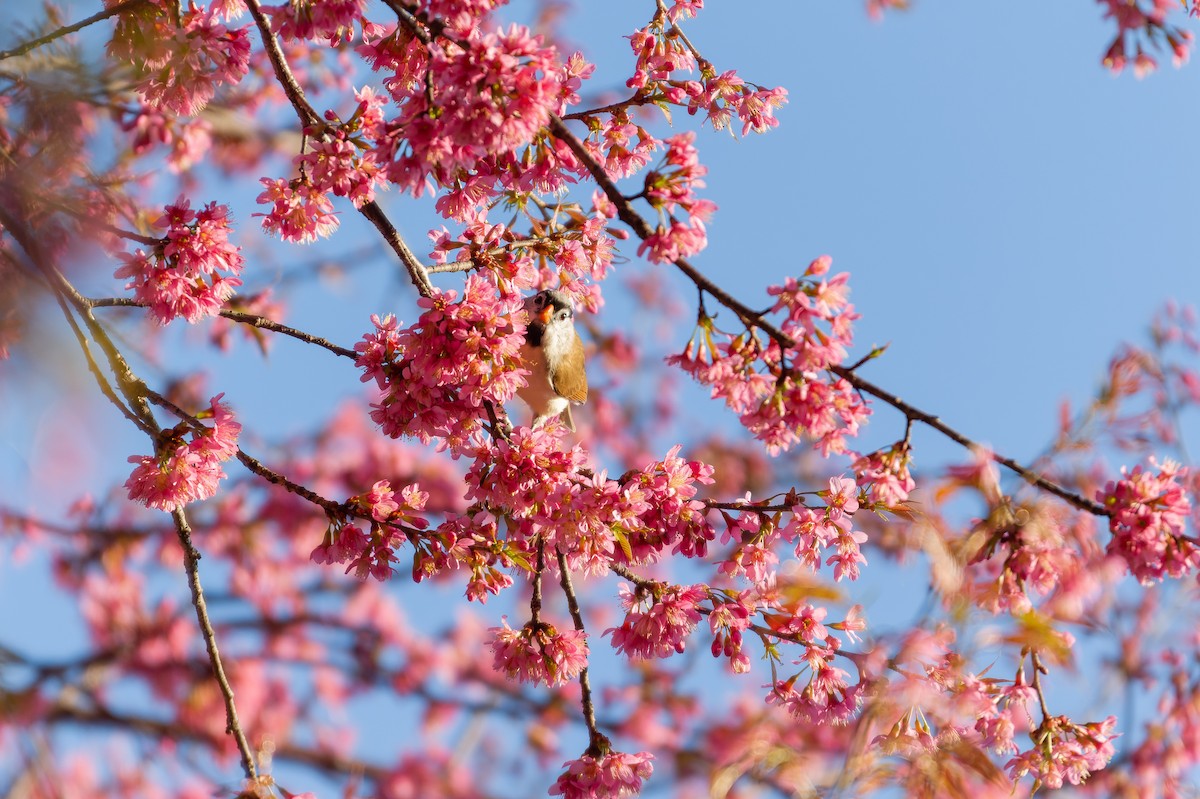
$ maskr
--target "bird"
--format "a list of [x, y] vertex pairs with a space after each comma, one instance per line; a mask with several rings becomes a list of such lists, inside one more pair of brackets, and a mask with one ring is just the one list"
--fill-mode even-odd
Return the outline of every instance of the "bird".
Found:
[[571, 403], [581, 404], [586, 401], [588, 391], [583, 343], [574, 326], [572, 307], [566, 295], [556, 290], [543, 290], [524, 300], [524, 307], [529, 316], [521, 357], [529, 374], [526, 386], [518, 390], [518, 395], [533, 411], [532, 427], [536, 428], [558, 415], [569, 430], [576, 431], [570, 408]]

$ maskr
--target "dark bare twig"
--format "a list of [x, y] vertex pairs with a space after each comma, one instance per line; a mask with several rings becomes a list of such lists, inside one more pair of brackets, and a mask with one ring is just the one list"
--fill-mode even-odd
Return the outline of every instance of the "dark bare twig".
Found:
[[47, 34], [8, 50], [0, 51], [0, 61], [23, 55], [37, 48], [103, 20], [120, 14], [126, 11], [148, 4], [149, 0], [126, 0], [112, 7], [97, 13], [79, 22], [59, 28]]
[[[610, 201], [616, 206], [619, 218], [643, 240], [653, 235], [651, 227], [633, 208], [601, 166], [560, 118], [552, 116], [549, 127], [552, 133], [566, 144], [587, 168]], [[700, 289], [734, 312], [749, 327], [757, 327], [785, 348], [795, 347], [796, 342], [776, 326], [764, 319], [762, 314], [741, 303], [683, 258], [674, 260], [674, 265]], [[907, 420], [921, 422], [966, 448], [983, 449], [981, 445], [948, 426], [937, 417], [920, 410], [844, 367], [834, 366], [829, 370], [856, 388], [881, 400], [903, 413]], [[1012, 459], [993, 452], [991, 458], [1020, 476], [1028, 482], [1060, 498], [1078, 509], [1100, 516], [1109, 516], [1109, 511], [1099, 503], [1082, 496], [1034, 472]]]
[[[581, 692], [581, 706], [590, 741], [594, 747], [603, 737], [598, 728], [589, 677], [589, 669], [585, 666], [579, 674], [579, 680]], [[570, 615], [577, 631], [585, 631], [585, 625], [572, 582], [566, 558], [562, 551], [556, 548], [556, 557], [560, 574], [560, 583], [565, 595]]]
[[172, 516], [183, 553], [185, 569], [192, 599], [214, 677], [222, 694], [226, 713], [226, 733], [233, 736], [237, 744], [245, 773], [251, 781], [258, 777], [253, 755], [239, 720], [232, 688], [226, 675], [217, 645], [215, 632], [212, 626], [200, 581], [198, 564], [201, 556], [192, 543], [190, 526], [182, 509], [175, 509]]

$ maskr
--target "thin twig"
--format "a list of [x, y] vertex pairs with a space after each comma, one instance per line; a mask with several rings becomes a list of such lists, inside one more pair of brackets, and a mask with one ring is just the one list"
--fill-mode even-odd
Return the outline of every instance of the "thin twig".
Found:
[[[556, 548], [556, 557], [559, 568], [561, 586], [565, 595], [570, 615], [577, 631], [585, 632], [586, 628], [573, 586], [566, 558], [562, 551]], [[594, 746], [602, 737], [597, 725], [589, 678], [589, 668], [585, 666], [580, 672], [579, 679], [581, 694], [581, 706], [585, 724], [589, 733], [590, 741]]]
[[95, 23], [143, 5], [148, 4], [149, 0], [123, 0], [125, 1], [95, 14], [79, 22], [59, 28], [47, 34], [8, 50], [0, 51], [0, 61], [23, 55], [38, 47], [80, 30]]
[[258, 28], [269, 59], [272, 64], [275, 74], [291, 104], [299, 116], [303, 128], [322, 124], [322, 118], [308, 101], [302, 88], [287, 64], [285, 56], [271, 28], [269, 20], [264, 13], [258, 0], [244, 0]]
[[[632, 207], [606, 172], [559, 117], [552, 115], [549, 127], [552, 133], [566, 144], [587, 168], [608, 198], [617, 208], [618, 217], [630, 227], [638, 237], [645, 240], [654, 234], [649, 225]], [[785, 348], [795, 348], [796, 342], [781, 330], [763, 318], [762, 314], [744, 305], [681, 257], [674, 261], [675, 266], [700, 289], [734, 312], [746, 325], [759, 328]], [[937, 417], [920, 410], [844, 367], [832, 366], [830, 371], [856, 388], [881, 400], [903, 413], [907, 419], [921, 422], [965, 447], [982, 450], [982, 446], [945, 424]], [[992, 452], [992, 459], [1020, 476], [1030, 483], [1062, 499], [1076, 508], [1097, 515], [1106, 516], [1110, 513], [1104, 506], [1031, 471], [1014, 460]]]
[[[353, 359], [358, 358], [358, 353], [353, 350], [336, 344], [324, 338], [283, 324], [263, 316], [224, 308], [217, 312], [220, 316], [236, 322], [288, 336], [307, 343], [322, 347], [337, 355]], [[149, 303], [141, 302], [131, 298], [112, 297], [108, 298], [84, 298], [92, 308], [107, 307], [129, 307], [142, 308], [149, 307]]]
[[435, 291], [428, 277], [428, 271], [411, 250], [376, 201], [374, 200], [363, 205], [358, 211], [373, 224], [400, 259], [421, 296], [430, 298]]
[[184, 557], [184, 564], [192, 599], [214, 677], [221, 691], [226, 711], [226, 733], [234, 737], [241, 756], [243, 768], [249, 780], [254, 780], [258, 777], [253, 755], [239, 720], [234, 700], [234, 695], [225, 672], [217, 645], [215, 632], [209, 618], [200, 580], [198, 564], [201, 556], [192, 544], [190, 527], [182, 509], [176, 509], [172, 515]]

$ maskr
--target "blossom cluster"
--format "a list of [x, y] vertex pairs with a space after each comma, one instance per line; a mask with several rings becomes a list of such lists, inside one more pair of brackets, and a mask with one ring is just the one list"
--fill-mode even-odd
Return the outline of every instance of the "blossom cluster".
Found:
[[1169, 460], [1159, 464], [1151, 460], [1158, 473], [1145, 470], [1139, 465], [1127, 473], [1122, 468], [1124, 479], [1109, 482], [1096, 496], [1109, 512], [1112, 537], [1107, 551], [1122, 558], [1133, 575], [1145, 585], [1167, 577], [1179, 578], [1200, 566], [1200, 549], [1193, 540], [1185, 535], [1184, 527], [1191, 510], [1191, 503], [1180, 481], [1186, 479], [1188, 470]]
[[778, 298], [770, 312], [785, 315], [779, 329], [791, 340], [786, 346], [774, 338], [763, 339], [750, 321], [746, 330], [736, 334], [717, 331], [712, 319], [703, 316], [698, 331], [682, 353], [667, 360], [711, 388], [712, 397], [722, 399], [773, 455], [787, 449], [804, 437], [814, 440], [824, 455], [847, 452], [846, 438], [855, 435], [870, 413], [862, 398], [845, 379], [821, 374], [842, 362], [852, 341], [852, 322], [858, 318], [848, 301], [847, 273], [825, 279], [832, 260], [827, 255], [812, 261], [802, 280], [792, 279], [767, 291]]
[[1115, 753], [1113, 741], [1118, 736], [1114, 731], [1117, 719], [1111, 715], [1101, 722], [1077, 724], [1062, 716], [1046, 718], [1031, 735], [1035, 744], [1029, 749], [1018, 754], [1006, 766], [1014, 780], [1033, 773], [1036, 785], [1054, 789], [1060, 788], [1065, 784], [1082, 785], [1092, 773], [1105, 768]]
[[771, 687], [766, 699], [768, 704], [778, 705], [793, 716], [809, 724], [824, 725], [839, 725], [847, 723], [862, 704], [866, 683], [861, 680], [852, 684], [848, 673], [834, 663], [841, 642], [835, 636], [826, 635], [823, 639], [809, 643], [805, 648], [804, 656], [795, 662], [803, 665], [809, 675], [806, 681], [801, 680], [804, 670], [785, 680], [778, 680]]
[[129, 116], [122, 119], [121, 128], [131, 135], [130, 147], [133, 153], [140, 155], [149, 151], [156, 145], [169, 146], [170, 150], [166, 157], [168, 169], [175, 173], [185, 172], [200, 162], [212, 146], [211, 124], [203, 118], [178, 118], [144, 107], [130, 112]]
[[[467, 208], [460, 211], [467, 223], [455, 237], [444, 227], [429, 232], [433, 247], [430, 258], [437, 265], [459, 264], [476, 268], [504, 293], [554, 286], [593, 313], [601, 307], [600, 284], [611, 269], [615, 241], [608, 227], [615, 211], [600, 190], [593, 193], [593, 210], [588, 214], [575, 205], [563, 205], [553, 219], [537, 223], [529, 233], [522, 233], [501, 222], [492, 222], [482, 213]], [[439, 203], [454, 197], [452, 193], [439, 199]]]
[[[766, 89], [748, 84], [732, 70], [717, 74], [708, 63], [699, 64], [696, 56], [674, 23], [682, 9], [674, 9], [666, 14], [658, 13], [647, 27], [640, 29], [628, 37], [637, 60], [633, 76], [627, 81], [627, 85], [657, 102], [663, 102], [685, 107], [690, 115], [705, 112], [705, 120], [717, 131], [728, 126], [735, 114], [742, 124], [742, 135], [752, 132], [761, 133], [779, 125], [773, 111], [786, 102], [787, 90], [782, 88]], [[694, 72], [700, 66], [701, 80], [679, 80], [674, 77], [676, 72]], [[693, 12], [703, 4], [694, 4], [687, 9]]]
[[566, 770], [549, 790], [550, 796], [561, 796], [565, 799], [624, 799], [640, 795], [643, 781], [651, 776], [653, 756], [647, 752], [631, 754], [610, 751], [600, 755], [586, 754], [577, 759], [565, 763]]
[[192, 116], [202, 111], [222, 84], [237, 84], [248, 73], [250, 61], [250, 41], [246, 27], [231, 30], [221, 22], [229, 17], [216, 4], [208, 9], [189, 3], [176, 27], [167, 3], [148, 3], [143, 12], [118, 15], [116, 28], [108, 46], [109, 55], [136, 66], [141, 77], [136, 88], [146, 106], [152, 111], [167, 110], [179, 115]]
[[[663, 220], [653, 234], [644, 239], [637, 250], [639, 255], [647, 254], [650, 261], [658, 263], [669, 262], [698, 253], [708, 244], [705, 223], [717, 207], [710, 201], [697, 198], [693, 191], [705, 185], [701, 178], [708, 170], [698, 161], [698, 154], [693, 144], [695, 133], [690, 131], [666, 139], [667, 150], [662, 167], [646, 174], [644, 195]], [[677, 219], [674, 213], [676, 207], [685, 210], [689, 218], [687, 222]]]
[[468, 278], [460, 301], [455, 291], [435, 291], [418, 302], [425, 309], [414, 326], [402, 329], [394, 317], [371, 316], [375, 329], [355, 345], [357, 365], [364, 370], [363, 382], [374, 380], [384, 395], [372, 407], [371, 417], [390, 437], [411, 436], [427, 443], [436, 437], [458, 452], [479, 432], [489, 405], [500, 405], [513, 397], [526, 370], [521, 367], [520, 348], [524, 340], [522, 327], [512, 320], [520, 298], [501, 300], [487, 280], [475, 274]]
[[571, 629], [560, 632], [555, 626], [542, 622], [530, 622], [518, 630], [512, 630], [505, 619], [502, 627], [491, 628], [494, 661], [493, 668], [513, 679], [552, 686], [561, 685], [574, 680], [587, 665], [588, 650], [586, 631]]
[[219, 481], [225, 477], [220, 464], [229, 459], [237, 452], [237, 442], [241, 429], [228, 405], [220, 402], [224, 394], [218, 394], [210, 400], [210, 409], [200, 416], [212, 418], [213, 426], [202, 431], [182, 424], [169, 431], [163, 431], [154, 456], [130, 456], [128, 461], [137, 465], [125, 483], [129, 499], [140, 502], [150, 508], [172, 512], [192, 502], [207, 499], [214, 495]]
[[1167, 22], [1167, 13], [1181, 4], [1173, 0], [1149, 0], [1148, 7], [1140, 0], [1097, 0], [1105, 9], [1105, 17], [1113, 20], [1117, 26], [1117, 32], [1103, 58], [1103, 64], [1115, 73], [1120, 73], [1131, 60], [1135, 76], [1142, 77], [1157, 69], [1157, 62], [1146, 50], [1146, 46], [1160, 47], [1162, 41], [1170, 51], [1173, 63], [1177, 68], [1188, 61], [1194, 37], [1191, 32]]
[[264, 10], [272, 20], [272, 26], [285, 41], [298, 39], [318, 41], [335, 47], [353, 38], [355, 23], [366, 26], [371, 24], [364, 21], [363, 16], [366, 6], [366, 0], [323, 0], [319, 2], [288, 2], [275, 6], [265, 6]]
[[357, 209], [374, 200], [376, 185], [383, 182], [382, 170], [376, 161], [374, 152], [361, 153], [344, 128], [339, 127], [323, 132], [317, 129], [310, 129], [311, 143], [307, 152], [294, 158], [294, 162], [311, 183], [314, 191], [348, 198]]
[[134, 254], [122, 255], [123, 263], [114, 273], [114, 277], [131, 279], [125, 288], [133, 289], [137, 300], [148, 305], [157, 322], [163, 326], [180, 316], [193, 324], [204, 317], [216, 315], [242, 281], [236, 276], [241, 272], [244, 261], [239, 248], [229, 242], [228, 207], [212, 202], [199, 211], [192, 210], [187, 199], [181, 197], [173, 204], [165, 207], [163, 215], [154, 222], [154, 226], [165, 229], [165, 237], [149, 253], [139, 248]]
[[429, 495], [414, 484], [404, 486], [398, 495], [387, 479], [376, 482], [368, 492], [350, 499], [349, 506], [358, 511], [370, 521], [370, 533], [364, 532], [357, 523], [343, 521], [329, 525], [321, 544], [312, 551], [310, 558], [314, 563], [347, 563], [346, 573], [353, 571], [361, 580], [371, 576], [380, 581], [386, 581], [394, 573], [395, 551], [405, 538], [405, 528], [423, 530], [428, 526], [427, 520], [419, 514], [425, 507]]
[[[376, 69], [393, 73], [383, 81], [397, 109], [395, 116], [365, 123], [362, 131], [374, 142], [375, 159], [385, 167], [388, 181], [417, 196], [423, 192], [428, 180], [451, 190], [462, 189], [466, 181], [475, 180], [478, 200], [485, 201], [497, 191], [492, 184], [512, 181], [503, 167], [518, 149], [532, 144], [589, 69], [578, 58], [565, 65], [554, 47], [548, 46], [521, 25], [486, 33], [465, 14], [448, 20], [451, 25], [424, 45], [408, 28], [400, 27], [359, 47], [359, 52]], [[538, 161], [556, 161], [565, 151], [552, 147], [540, 149]], [[572, 159], [564, 162], [578, 170]]]
[[257, 203], [271, 205], [269, 213], [254, 215], [263, 217], [262, 228], [268, 233], [279, 236], [282, 240], [297, 243], [306, 243], [331, 235], [340, 225], [326, 190], [317, 186], [307, 177], [298, 177], [290, 180], [284, 179], [260, 178], [265, 190], [257, 196]]
[[703, 504], [694, 499], [699, 485], [711, 481], [711, 466], [679, 457], [677, 446], [665, 458], [613, 480], [604, 473], [585, 475], [585, 452], [578, 445], [567, 451], [560, 450], [561, 429], [555, 427], [534, 429], [519, 427], [509, 438], [480, 449], [468, 475], [469, 497], [492, 514], [505, 516], [509, 522], [509, 535], [528, 550], [536, 537], [565, 554], [569, 568], [597, 575], [608, 573], [612, 563], [641, 564], [656, 561], [671, 549], [688, 557], [702, 557], [715, 534], [706, 518]]
[[888, 507], [898, 506], [905, 502], [916, 486], [910, 471], [912, 458], [908, 442], [900, 441], [888, 448], [859, 456], [851, 466], [858, 477], [857, 482], [864, 487], [869, 501]]
[[709, 591], [705, 585], [672, 586], [659, 591], [632, 589], [625, 583], [619, 588], [621, 604], [627, 613], [620, 627], [607, 629], [604, 635], [611, 635], [614, 649], [634, 659], [662, 658], [685, 651], [687, 639], [702, 618], [698, 605], [709, 598]]

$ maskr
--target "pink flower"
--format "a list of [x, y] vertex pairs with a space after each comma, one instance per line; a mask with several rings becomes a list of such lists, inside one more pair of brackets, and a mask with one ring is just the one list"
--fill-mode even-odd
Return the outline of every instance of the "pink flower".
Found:
[[846, 724], [862, 703], [864, 686], [862, 682], [852, 685], [848, 681], [849, 674], [833, 665], [834, 650], [821, 645], [808, 646], [803, 662], [808, 665], [810, 672], [809, 680], [800, 690], [796, 688], [800, 675], [774, 683], [766, 700], [768, 704], [779, 704], [792, 715], [809, 724]]
[[1110, 716], [1103, 721], [1079, 725], [1062, 716], [1049, 717], [1030, 735], [1036, 743], [1032, 748], [1017, 755], [1006, 766], [1014, 780], [1032, 772], [1039, 784], [1052, 789], [1057, 789], [1068, 783], [1075, 785], [1083, 784], [1092, 772], [1103, 769], [1114, 755], [1113, 741], [1118, 735], [1113, 732], [1116, 722], [1115, 717]]
[[1185, 535], [1184, 526], [1191, 509], [1189, 498], [1178, 481], [1186, 478], [1188, 470], [1169, 460], [1160, 465], [1151, 459], [1151, 465], [1159, 469], [1157, 474], [1146, 471], [1139, 465], [1122, 480], [1108, 483], [1103, 491], [1097, 492], [1097, 498], [1109, 512], [1112, 538], [1108, 546], [1109, 553], [1120, 556], [1126, 563], [1131, 573], [1145, 585], [1167, 576], [1177, 578], [1200, 565], [1200, 548]]
[[635, 755], [611, 751], [598, 757], [587, 753], [578, 759], [565, 762], [566, 770], [549, 790], [551, 796], [561, 795], [564, 799], [623, 799], [640, 794], [643, 781], [651, 775], [653, 756], [646, 751]]
[[274, 27], [284, 40], [305, 39], [318, 41], [334, 47], [353, 38], [355, 22], [361, 23], [367, 0], [302, 0], [275, 6], [267, 6], [266, 10], [270, 16]]
[[854, 480], [842, 477], [832, 477], [829, 481], [829, 488], [825, 498], [828, 508], [827, 516], [830, 520], [835, 522], [845, 515], [853, 515], [859, 508], [857, 487]]
[[375, 186], [385, 183], [382, 169], [372, 152], [360, 153], [357, 147], [349, 141], [345, 129], [338, 128], [320, 138], [321, 130], [308, 130], [314, 138], [307, 153], [295, 157], [293, 161], [311, 181], [313, 193], [323, 195], [330, 193], [350, 199], [357, 209], [375, 199]]
[[375, 379], [385, 394], [373, 407], [371, 415], [389, 437], [411, 436], [426, 442], [439, 437], [455, 451], [462, 451], [482, 429], [488, 405], [499, 406], [514, 396], [525, 373], [519, 354], [524, 331], [511, 320], [520, 298], [499, 298], [495, 288], [479, 275], [468, 277], [461, 302], [454, 291], [440, 292], [418, 302], [425, 309], [415, 326], [401, 330], [392, 318], [371, 317], [377, 332], [367, 334], [355, 348], [360, 354], [357, 362], [365, 371], [363, 380]]
[[202, 433], [182, 424], [170, 431], [163, 431], [165, 443], [157, 447], [157, 456], [131, 456], [128, 461], [137, 465], [125, 484], [129, 498], [165, 512], [172, 512], [192, 502], [210, 498], [215, 494], [218, 482], [226, 476], [219, 464], [237, 453], [236, 443], [241, 429], [228, 406], [219, 402], [223, 394], [212, 397], [210, 410], [203, 415], [213, 418], [214, 425]]
[[868, 498], [887, 507], [897, 506], [906, 501], [915, 487], [915, 482], [910, 475], [911, 456], [906, 442], [898, 442], [890, 448], [858, 457], [852, 468], [857, 475], [859, 484], [865, 486]]
[[[611, 635], [614, 649], [635, 659], [662, 658], [685, 650], [686, 640], [702, 617], [697, 605], [708, 598], [708, 590], [702, 584], [687, 587], [675, 586], [664, 590], [660, 596], [646, 601], [647, 594], [640, 589], [634, 591], [622, 583], [620, 590], [622, 603], [629, 612], [620, 627], [607, 629], [604, 634]], [[645, 606], [644, 610], [633, 609]]]
[[109, 46], [109, 54], [132, 63], [142, 76], [137, 89], [146, 105], [153, 110], [169, 110], [182, 116], [192, 116], [200, 112], [213, 97], [218, 86], [239, 82], [249, 71], [250, 43], [246, 27], [230, 30], [220, 22], [218, 10], [198, 8], [193, 5], [182, 14], [181, 27], [177, 28], [163, 7], [153, 6], [153, 14], [124, 15]]
[[684, 352], [667, 360], [711, 388], [713, 398], [722, 398], [772, 455], [786, 449], [806, 436], [825, 454], [846, 452], [846, 438], [855, 435], [870, 413], [863, 400], [847, 381], [824, 373], [844, 359], [852, 339], [851, 324], [858, 316], [846, 301], [845, 274], [826, 280], [817, 280], [829, 264], [817, 258], [804, 279], [792, 279], [767, 291], [779, 298], [771, 311], [785, 316], [778, 326], [794, 343], [784, 347], [753, 329], [738, 333], [717, 331], [712, 320], [704, 317]]
[[[509, 182], [508, 169], [489, 162], [505, 162], [514, 158], [514, 152], [531, 144], [587, 71], [578, 62], [565, 71], [556, 50], [517, 24], [490, 34], [471, 24], [471, 15], [458, 13], [449, 21], [451, 29], [463, 25], [454, 38], [435, 37], [426, 47], [400, 29], [381, 41], [365, 45], [360, 51], [379, 69], [393, 72], [384, 82], [398, 111], [394, 117], [366, 130], [376, 143], [374, 158], [385, 168], [389, 181], [418, 196], [430, 181], [454, 190], [463, 174], [492, 174], [492, 184]], [[579, 170], [572, 158], [564, 161], [566, 150], [552, 146], [535, 148], [529, 155], [550, 172]], [[552, 177], [553, 183], [565, 185], [567, 177]], [[527, 171], [533, 165], [521, 164], [519, 171]]]
[[488, 631], [494, 636], [491, 645], [494, 656], [493, 668], [520, 682], [534, 682], [552, 686], [564, 684], [576, 678], [587, 665], [588, 651], [585, 631], [571, 629], [560, 633], [553, 625], [530, 622], [519, 630], [509, 628], [505, 617], [502, 627], [494, 627]]
[[163, 326], [180, 316], [193, 324], [205, 317], [216, 315], [242, 282], [238, 277], [244, 262], [239, 249], [227, 240], [230, 230], [227, 206], [210, 203], [199, 211], [193, 211], [188, 200], [180, 196], [173, 205], [165, 206], [164, 214], [153, 223], [166, 231], [161, 243], [148, 253], [139, 249], [132, 255], [123, 255], [124, 264], [114, 272], [114, 276], [132, 278], [125, 288], [133, 289], [137, 300], [148, 305], [157, 322]]
[[269, 214], [253, 214], [263, 217], [262, 227], [266, 232], [279, 235], [282, 240], [300, 243], [308, 243], [319, 237], [328, 237], [340, 225], [326, 192], [301, 178], [290, 181], [279, 179], [260, 178], [260, 182], [267, 188], [256, 197], [259, 204], [273, 204]]

